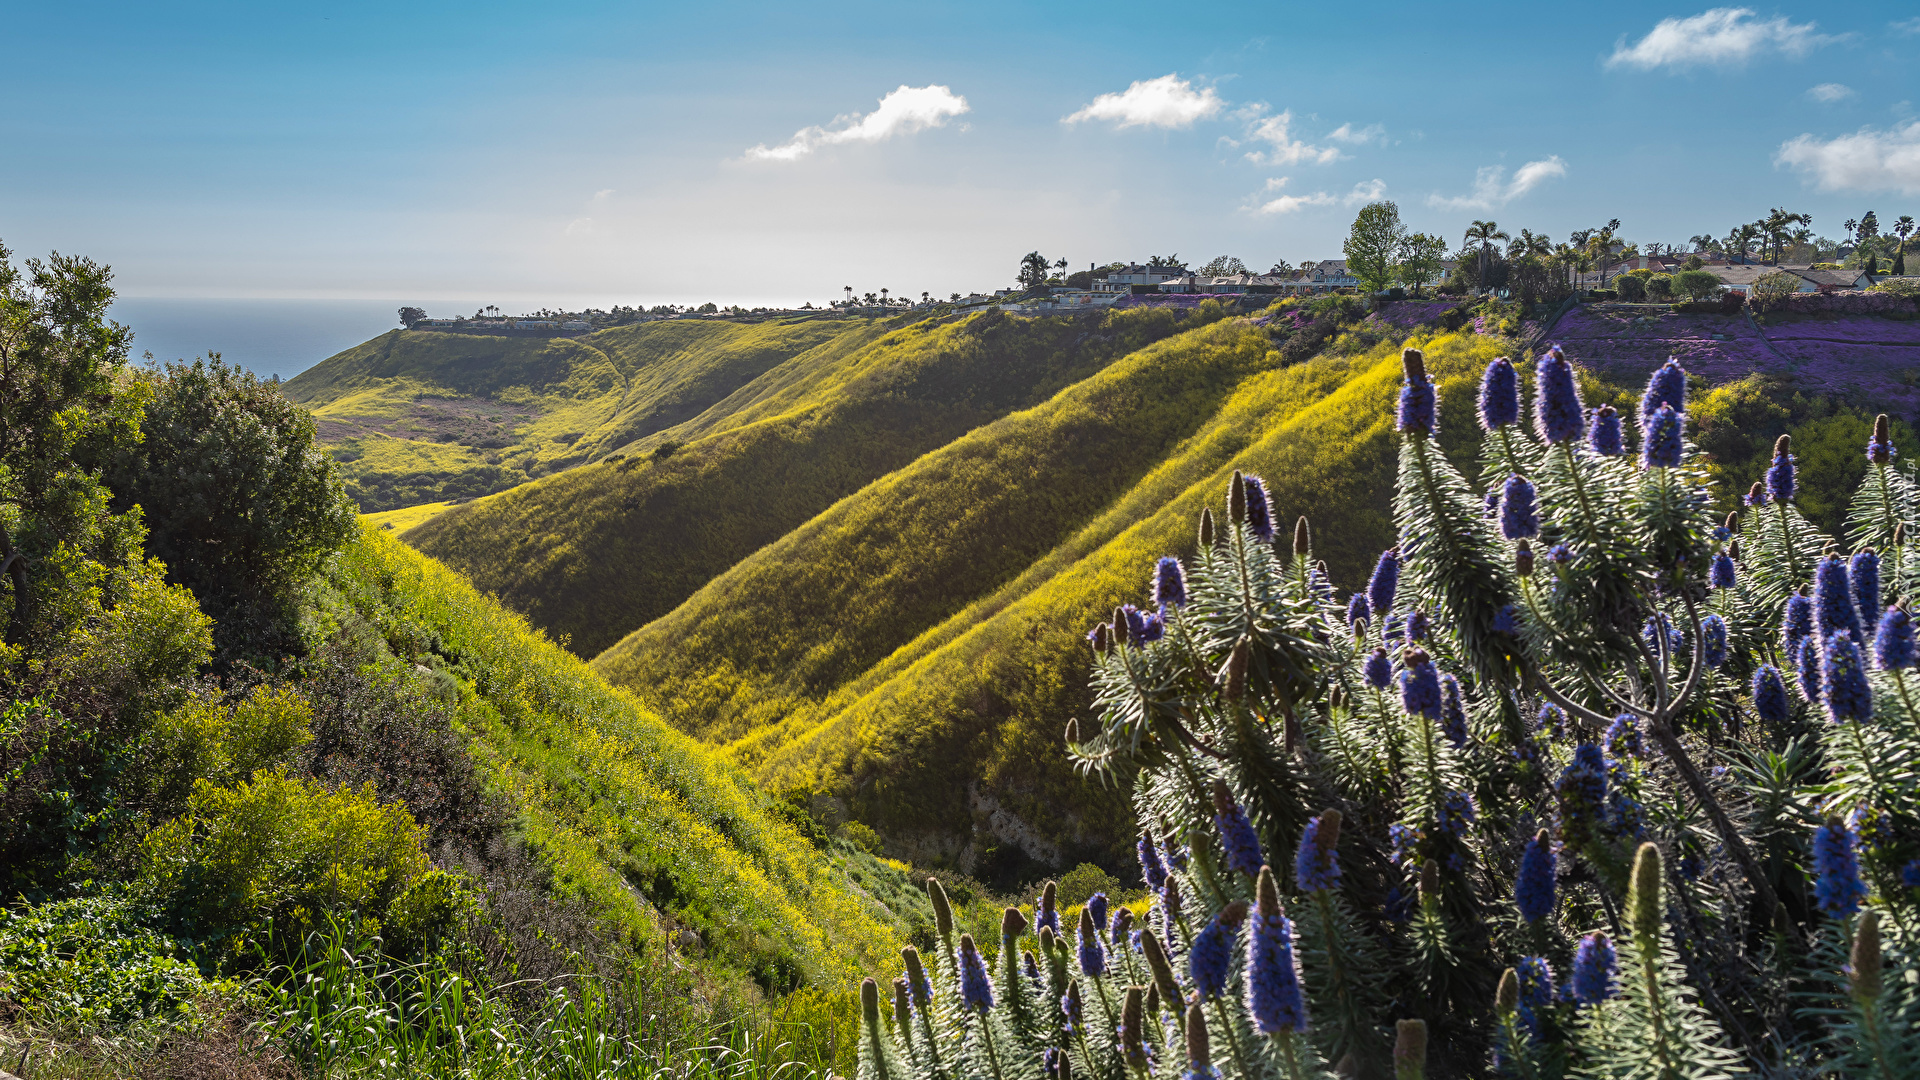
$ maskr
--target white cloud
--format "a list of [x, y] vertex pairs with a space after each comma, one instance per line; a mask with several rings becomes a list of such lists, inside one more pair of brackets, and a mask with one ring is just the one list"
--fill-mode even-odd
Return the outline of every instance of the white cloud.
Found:
[[1815, 33], [1815, 23], [1794, 24], [1781, 15], [1761, 22], [1750, 8], [1716, 8], [1691, 17], [1662, 19], [1646, 36], [1629, 47], [1623, 35], [1607, 63], [1607, 67], [1626, 66], [1645, 70], [1660, 67], [1676, 69], [1697, 65], [1736, 66], [1771, 50], [1797, 57], [1816, 47], [1839, 39]]
[[1293, 115], [1289, 109], [1277, 115], [1261, 119], [1250, 128], [1247, 138], [1267, 142], [1272, 148], [1266, 152], [1250, 151], [1245, 155], [1248, 160], [1262, 166], [1288, 166], [1302, 163], [1329, 164], [1345, 157], [1338, 149], [1330, 147], [1317, 147], [1293, 138], [1290, 131]]
[[594, 194], [593, 199], [596, 201], [604, 201], [609, 198], [615, 193], [615, 189], [601, 189]]
[[1219, 114], [1226, 104], [1210, 86], [1195, 90], [1191, 83], [1174, 73], [1154, 79], [1134, 82], [1123, 92], [1102, 94], [1080, 110], [1064, 118], [1063, 123], [1075, 123], [1092, 120], [1111, 120], [1120, 128], [1147, 126], [1166, 128], [1185, 128], [1202, 119], [1209, 119]]
[[1427, 205], [1448, 210], [1492, 210], [1528, 193], [1548, 180], [1564, 177], [1569, 168], [1557, 154], [1545, 159], [1527, 162], [1514, 172], [1509, 181], [1502, 166], [1486, 166], [1477, 170], [1472, 193], [1464, 196], [1429, 195]]
[[821, 146], [860, 142], [872, 143], [945, 125], [949, 118], [967, 113], [971, 109], [966, 100], [943, 85], [916, 87], [902, 85], [879, 100], [877, 109], [867, 114], [850, 114], [835, 118], [833, 128], [814, 126], [802, 129], [787, 142], [770, 148], [763, 144], [749, 149], [745, 156], [751, 160], [793, 161], [812, 153]]
[[1889, 24], [1889, 28], [1898, 33], [1905, 35], [1913, 35], [1920, 34], [1920, 15], [1895, 22]]
[[[1281, 196], [1265, 202], [1255, 208], [1256, 213], [1273, 215], [1293, 213], [1305, 208], [1339, 205], [1350, 206], [1379, 200], [1385, 194], [1386, 186], [1383, 180], [1377, 178], [1358, 183], [1347, 195], [1338, 197], [1322, 191], [1299, 195]], [[1267, 180], [1263, 193], [1270, 193], [1283, 188], [1288, 181], [1286, 177]]]
[[1839, 83], [1824, 83], [1812, 87], [1806, 92], [1806, 96], [1815, 101], [1829, 104], [1838, 102], [1855, 96], [1856, 92], [1851, 88]]
[[581, 217], [573, 220], [566, 226], [564, 231], [566, 235], [584, 235], [592, 232], [594, 224], [593, 219], [589, 217]]
[[1865, 127], [1856, 133], [1822, 141], [1807, 133], [1783, 143], [1775, 155], [1775, 163], [1812, 176], [1820, 189], [1831, 191], [1896, 191], [1908, 195], [1920, 195], [1920, 119], [1883, 131]]
[[1350, 122], [1343, 124], [1327, 135], [1328, 140], [1351, 145], [1363, 145], [1373, 142], [1385, 142], [1385, 131], [1383, 125], [1376, 123], [1356, 130]]

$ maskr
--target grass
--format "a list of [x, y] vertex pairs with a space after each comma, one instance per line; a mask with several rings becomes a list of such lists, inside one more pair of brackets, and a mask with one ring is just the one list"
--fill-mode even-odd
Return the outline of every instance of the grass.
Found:
[[902, 918], [852, 885], [830, 855], [805, 839], [740, 769], [664, 723], [627, 693], [610, 687], [579, 660], [441, 565], [371, 526], [334, 562], [324, 609], [337, 634], [377, 635], [402, 656], [430, 653], [458, 678], [461, 691], [456, 717], [495, 786], [510, 795], [521, 833], [552, 873], [557, 894], [580, 901], [642, 949], [676, 927], [700, 935], [707, 960], [777, 992], [804, 984], [837, 986], [888, 958], [908, 928]]
[[440, 501], [362, 515], [362, 520], [373, 527], [398, 533], [407, 531], [457, 504], [447, 501]]

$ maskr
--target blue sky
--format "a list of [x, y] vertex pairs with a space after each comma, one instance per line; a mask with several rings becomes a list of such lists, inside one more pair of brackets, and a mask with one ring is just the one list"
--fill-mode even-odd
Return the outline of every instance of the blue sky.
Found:
[[1082, 265], [1175, 252], [1195, 260], [1231, 253], [1256, 266], [1334, 256], [1358, 205], [1370, 196], [1395, 199], [1411, 227], [1458, 238], [1474, 217], [1553, 235], [1618, 217], [1628, 238], [1673, 242], [1763, 216], [1772, 205], [1810, 213], [1825, 236], [1865, 210], [1920, 214], [1920, 23], [1911, 4], [1866, 3], [1739, 9], [1667, 4], [953, 5], [357, 4], [303, 5], [0, 2], [1, 238], [18, 253], [83, 252], [113, 264], [129, 296], [398, 298], [429, 306], [485, 296], [502, 305], [825, 301], [841, 289], [945, 293], [1006, 285], [1028, 249]]

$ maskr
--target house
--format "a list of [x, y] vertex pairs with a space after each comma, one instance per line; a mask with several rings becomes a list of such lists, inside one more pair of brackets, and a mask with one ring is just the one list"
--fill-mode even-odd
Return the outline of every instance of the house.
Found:
[[1095, 290], [1120, 293], [1152, 290], [1163, 282], [1192, 274], [1183, 266], [1152, 266], [1137, 264], [1131, 264], [1123, 268], [1111, 271], [1105, 277], [1093, 279], [1092, 286]]
[[1276, 294], [1287, 290], [1293, 279], [1287, 275], [1241, 273], [1232, 275], [1206, 276], [1189, 273], [1159, 283], [1158, 290], [1165, 293], [1186, 294]]
[[585, 320], [577, 319], [572, 319], [562, 323], [560, 328], [565, 331], [590, 331], [592, 327], [591, 323]]
[[1794, 291], [1803, 293], [1830, 292], [1845, 289], [1863, 289], [1874, 283], [1863, 271], [1855, 270], [1814, 269], [1807, 266], [1772, 266], [1761, 264], [1734, 264], [1709, 268], [1725, 291], [1745, 294], [1750, 291], [1755, 281], [1770, 274], [1786, 273], [1800, 280]]

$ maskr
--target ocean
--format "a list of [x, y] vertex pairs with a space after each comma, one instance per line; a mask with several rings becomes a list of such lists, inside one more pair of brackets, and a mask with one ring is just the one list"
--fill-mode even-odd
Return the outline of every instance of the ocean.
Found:
[[[132, 355], [137, 361], [150, 352], [156, 362], [197, 358], [211, 351], [261, 376], [288, 379], [335, 354], [398, 326], [397, 310], [405, 301], [387, 300], [177, 299], [123, 297], [115, 301], [109, 317], [133, 329]], [[478, 309], [479, 303], [447, 302], [424, 305], [432, 310], [454, 312]]]

